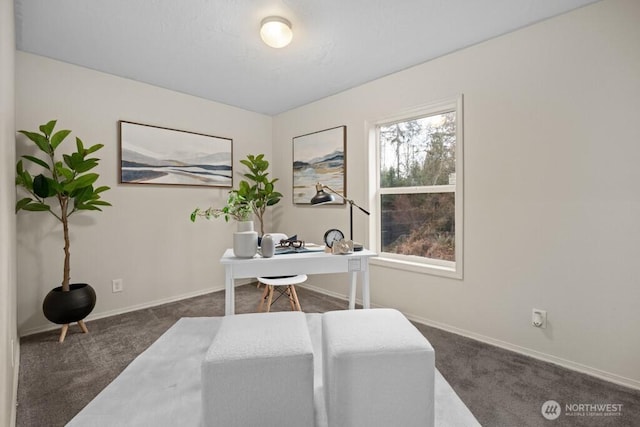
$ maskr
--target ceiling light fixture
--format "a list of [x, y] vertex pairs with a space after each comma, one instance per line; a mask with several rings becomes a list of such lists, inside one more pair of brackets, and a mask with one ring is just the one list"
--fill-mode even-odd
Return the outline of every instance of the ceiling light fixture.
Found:
[[263, 19], [261, 23], [260, 35], [263, 41], [269, 46], [275, 48], [281, 48], [287, 46], [291, 41], [293, 36], [291, 23], [287, 19], [276, 16], [270, 16]]

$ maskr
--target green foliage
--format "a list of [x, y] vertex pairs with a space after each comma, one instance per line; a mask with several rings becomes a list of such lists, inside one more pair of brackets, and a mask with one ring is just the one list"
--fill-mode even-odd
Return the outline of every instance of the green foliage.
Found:
[[226, 221], [230, 218], [237, 219], [236, 215], [239, 211], [247, 216], [241, 220], [247, 220], [251, 211], [258, 217], [260, 224], [261, 234], [264, 234], [264, 216], [267, 208], [278, 203], [283, 195], [275, 190], [275, 184], [278, 180], [277, 178], [270, 180], [268, 170], [269, 162], [264, 159], [264, 154], [258, 154], [257, 156], [249, 155], [244, 159], [239, 161], [250, 170], [242, 175], [249, 180], [241, 180], [238, 185], [238, 189], [230, 191], [230, 195], [226, 206], [221, 209], [209, 208], [205, 211], [198, 208], [191, 213], [191, 220], [194, 221], [199, 216], [207, 218], [224, 216]]
[[[24, 190], [29, 196], [18, 200], [15, 207], [16, 213], [22, 210], [48, 212], [63, 224], [65, 245], [65, 265], [62, 285], [64, 290], [68, 290], [69, 278], [69, 250], [68, 217], [78, 211], [84, 210], [101, 211], [101, 206], [111, 206], [109, 202], [101, 200], [101, 194], [110, 188], [106, 186], [93, 188], [99, 177], [98, 173], [88, 173], [98, 165], [100, 159], [89, 156], [103, 147], [101, 143], [86, 148], [80, 139], [76, 137], [76, 151], [70, 154], [63, 154], [63, 161], [57, 160], [56, 150], [72, 131], [62, 130], [53, 133], [57, 121], [53, 120], [38, 127], [41, 133], [22, 130], [18, 131], [33, 142], [44, 158], [25, 154], [16, 164], [16, 185]], [[24, 161], [41, 168], [40, 173], [34, 174], [25, 168]]]
[[227, 223], [231, 219], [238, 221], [245, 221], [249, 220], [250, 215], [253, 211], [251, 204], [243, 197], [239, 195], [236, 191], [232, 190], [229, 194], [226, 205], [222, 208], [215, 208], [209, 207], [208, 209], [204, 210], [197, 208], [192, 212], [190, 218], [192, 222], [196, 221], [197, 217], [203, 217], [207, 219], [223, 217]]
[[[76, 137], [76, 152], [69, 154], [63, 154], [64, 163], [56, 160], [55, 151], [72, 131], [64, 130], [53, 133], [57, 121], [53, 120], [39, 127], [42, 134], [23, 130], [19, 131], [35, 144], [44, 155], [45, 159], [29, 155], [22, 156], [22, 158], [44, 169], [44, 171], [34, 176], [24, 167], [23, 160], [19, 160], [16, 167], [16, 185], [22, 188], [33, 197], [20, 199], [16, 205], [16, 212], [21, 210], [40, 211], [47, 211], [53, 214], [60, 221], [79, 210], [101, 210], [99, 206], [111, 206], [108, 202], [101, 200], [101, 193], [109, 189], [109, 187], [100, 187], [95, 190], [93, 186], [99, 177], [97, 173], [86, 173], [98, 165], [99, 159], [86, 156], [104, 147], [101, 143], [86, 148], [80, 139]], [[46, 199], [56, 196], [60, 211], [56, 213]]]
[[275, 191], [275, 183], [278, 179], [269, 180], [268, 173], [269, 162], [264, 159], [264, 154], [255, 155], [248, 155], [246, 159], [239, 161], [249, 169], [249, 173], [243, 174], [250, 182], [243, 180], [239, 183], [238, 195], [246, 199], [251, 205], [255, 215], [259, 218], [261, 229], [261, 234], [264, 234], [264, 215], [267, 207], [277, 204], [283, 196], [280, 192]]

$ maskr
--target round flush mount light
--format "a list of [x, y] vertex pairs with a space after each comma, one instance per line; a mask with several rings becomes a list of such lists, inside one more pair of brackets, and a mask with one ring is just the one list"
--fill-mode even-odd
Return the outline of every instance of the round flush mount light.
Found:
[[276, 16], [271, 16], [262, 20], [261, 24], [260, 35], [263, 41], [269, 46], [275, 48], [281, 48], [287, 46], [291, 41], [293, 36], [291, 23], [287, 19]]

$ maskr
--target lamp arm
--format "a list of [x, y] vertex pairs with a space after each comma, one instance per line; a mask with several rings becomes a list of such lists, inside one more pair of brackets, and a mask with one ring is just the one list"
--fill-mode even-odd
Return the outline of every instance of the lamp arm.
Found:
[[369, 214], [371, 213], [360, 206], [354, 203], [352, 204], [354, 205], [364, 213], [367, 215], [371, 215]]
[[354, 202], [354, 200], [350, 199], [347, 198], [330, 187], [326, 185], [322, 185], [322, 188], [324, 188], [335, 194], [351, 205], [356, 207], [361, 210], [364, 214], [370, 215], [370, 212], [369, 212]]
[[323, 189], [326, 189], [333, 193], [341, 198], [346, 201], [350, 201], [349, 200], [335, 190], [330, 187], [326, 185], [318, 184], [321, 185], [322, 190]]

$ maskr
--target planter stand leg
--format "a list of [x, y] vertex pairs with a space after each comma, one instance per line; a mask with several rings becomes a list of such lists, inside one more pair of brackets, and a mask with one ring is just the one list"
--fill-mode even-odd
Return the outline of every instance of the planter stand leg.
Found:
[[83, 333], [89, 333], [89, 332], [84, 322], [84, 320], [80, 320], [79, 322], [78, 320], [78, 325], [79, 325]]
[[[64, 340], [68, 331], [69, 325], [70, 324], [64, 324], [62, 327], [59, 339], [59, 343], [62, 343]], [[77, 322], [81, 329], [83, 333], [87, 333], [89, 332], [84, 322], [84, 320], [81, 320]]]
[[69, 326], [69, 324], [64, 324], [62, 327], [59, 339], [59, 343], [62, 343], [64, 340], [66, 336]]

